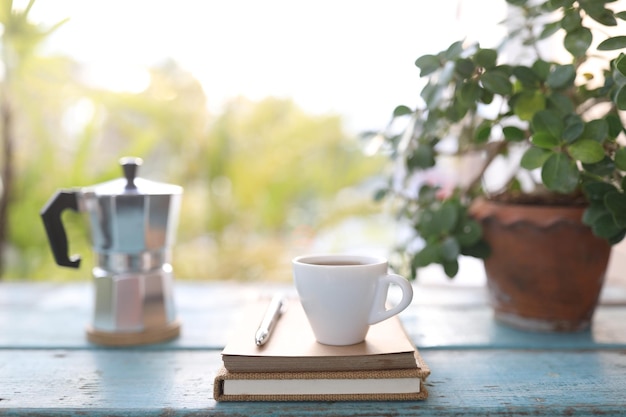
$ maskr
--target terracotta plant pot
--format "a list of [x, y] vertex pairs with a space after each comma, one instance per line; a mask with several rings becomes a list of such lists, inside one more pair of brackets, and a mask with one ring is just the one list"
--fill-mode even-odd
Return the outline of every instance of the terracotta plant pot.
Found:
[[603, 284], [611, 250], [608, 242], [593, 235], [590, 228], [582, 224], [581, 219], [585, 207], [550, 207], [526, 205], [516, 205], [480, 200], [472, 206], [471, 213], [483, 226], [485, 239], [491, 247], [492, 253], [484, 262], [490, 298], [497, 320], [514, 327], [536, 331], [575, 331], [589, 328]]

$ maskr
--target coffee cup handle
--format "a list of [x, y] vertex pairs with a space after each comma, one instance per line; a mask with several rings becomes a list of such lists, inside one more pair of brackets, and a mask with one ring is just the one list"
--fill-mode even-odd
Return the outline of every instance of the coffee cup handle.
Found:
[[[374, 298], [374, 302], [369, 317], [369, 324], [371, 325], [387, 319], [399, 313], [409, 306], [413, 297], [413, 290], [412, 286], [408, 280], [401, 276], [396, 274], [390, 274], [379, 277]], [[388, 309], [386, 307], [386, 303], [388, 296], [388, 289], [391, 284], [396, 284], [402, 289], [402, 297], [398, 304]]]

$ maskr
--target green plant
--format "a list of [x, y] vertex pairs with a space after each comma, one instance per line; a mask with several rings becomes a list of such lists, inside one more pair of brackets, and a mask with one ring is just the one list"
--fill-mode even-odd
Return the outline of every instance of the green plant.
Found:
[[[387, 187], [378, 193], [377, 198], [394, 198], [401, 202], [399, 217], [411, 224], [417, 235], [419, 244], [412, 239], [397, 250], [413, 278], [418, 268], [434, 263], [440, 263], [449, 277], [457, 275], [459, 255], [467, 255], [484, 258], [490, 249], [482, 239], [481, 227], [467, 212], [473, 200], [482, 196], [511, 200], [522, 203], [588, 204], [583, 220], [595, 233], [613, 244], [621, 241], [626, 234], [626, 150], [623, 145], [625, 127], [619, 115], [626, 107], [626, 55], [618, 50], [626, 47], [626, 36], [612, 36], [606, 33], [626, 17], [626, 12], [615, 12], [609, 7], [612, 0], [507, 0], [511, 13], [506, 22], [510, 32], [497, 49], [485, 49], [476, 44], [467, 45], [459, 40], [438, 54], [420, 56], [415, 63], [425, 81], [421, 94], [422, 104], [415, 109], [399, 105], [394, 111], [391, 123], [379, 136], [384, 138], [398, 167]], [[430, 178], [445, 158], [472, 158], [472, 172], [452, 183]], [[487, 180], [505, 176], [497, 190], [486, 186]], [[409, 118], [406, 128], [398, 134], [394, 128], [398, 121]], [[506, 161], [502, 168], [494, 174], [494, 165]]]

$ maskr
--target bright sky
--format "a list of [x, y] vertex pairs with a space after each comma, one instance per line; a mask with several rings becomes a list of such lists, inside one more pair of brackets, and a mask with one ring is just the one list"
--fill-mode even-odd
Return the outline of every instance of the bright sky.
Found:
[[241, 95], [254, 99], [270, 96], [291, 97], [305, 110], [316, 113], [332, 112], [343, 116], [348, 129], [354, 132], [384, 127], [394, 107], [399, 104], [416, 105], [419, 91], [419, 72], [413, 62], [423, 53], [435, 53], [461, 37], [479, 41], [486, 46], [492, 46], [499, 33], [496, 24], [505, 16], [504, 0], [486, 2], [473, 0], [262, 0], [58, 0], [52, 1], [38, 0], [31, 11], [31, 20], [49, 25], [67, 17], [72, 19], [52, 37], [48, 46], [50, 51], [67, 53], [86, 65], [93, 82], [115, 89], [140, 90], [147, 82], [145, 68], [171, 57], [200, 80], [208, 97], [210, 110], [216, 111], [230, 98]]

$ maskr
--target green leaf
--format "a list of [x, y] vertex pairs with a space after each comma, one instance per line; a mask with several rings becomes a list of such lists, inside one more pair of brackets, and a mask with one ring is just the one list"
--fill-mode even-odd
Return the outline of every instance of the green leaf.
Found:
[[513, 126], [506, 126], [502, 129], [504, 137], [507, 141], [514, 142], [519, 142], [524, 140], [525, 138], [525, 132], [521, 129], [517, 127]]
[[536, 60], [532, 65], [532, 68], [535, 73], [539, 76], [541, 80], [546, 80], [550, 72], [551, 67], [550, 63], [547, 62], [543, 60], [539, 59], [540, 60]]
[[517, 178], [512, 178], [507, 186], [507, 188], [513, 192], [521, 192], [522, 190], [522, 185], [519, 179]]
[[610, 212], [606, 212], [595, 219], [591, 225], [593, 233], [597, 236], [607, 239], [610, 239], [620, 233], [623, 230], [616, 224], [612, 214]]
[[423, 99], [427, 106], [427, 108], [431, 109], [436, 108], [440, 101], [443, 94], [443, 88], [437, 84], [429, 82], [425, 86], [420, 93], [420, 97]]
[[471, 246], [475, 244], [479, 241], [482, 236], [482, 229], [480, 225], [476, 220], [468, 219], [460, 226], [460, 230], [457, 231], [457, 240], [462, 247], [466, 247]]
[[549, 23], [545, 25], [544, 26], [539, 36], [539, 39], [542, 40], [548, 38], [557, 32], [561, 29], [561, 25], [559, 21]]
[[626, 11], [622, 11], [617, 13], [616, 12], [615, 17], [616, 17], [622, 20], [626, 20]]
[[463, 41], [456, 41], [448, 47], [448, 48], [444, 53], [444, 57], [449, 60], [454, 60], [461, 56], [463, 52]]
[[626, 57], [622, 52], [612, 63], [612, 78], [606, 78], [605, 85], [602, 91], [603, 93], [612, 86], [616, 86], [618, 88], [624, 87], [626, 84]]
[[454, 227], [458, 219], [458, 207], [453, 203], [449, 201], [445, 201], [438, 210], [425, 210], [420, 218], [418, 230], [422, 236], [422, 237], [427, 238], [431, 236], [438, 236], [450, 232]]
[[608, 129], [608, 134], [610, 138], [614, 139], [622, 132], [624, 128], [622, 124], [621, 120], [617, 114], [611, 113], [606, 116], [605, 119], [607, 123]]
[[561, 27], [567, 32], [573, 31], [581, 27], [582, 19], [580, 13], [578, 9], [571, 8], [566, 10], [563, 17], [561, 21]]
[[614, 159], [615, 163], [615, 166], [619, 169], [623, 171], [626, 171], [626, 148], [620, 147], [615, 153]]
[[419, 189], [418, 196], [418, 202], [421, 204], [427, 205], [437, 198], [437, 194], [439, 190], [439, 187], [428, 185], [424, 185]]
[[414, 112], [407, 106], [403, 105], [399, 105], [394, 109], [393, 114], [393, 118], [398, 117], [411, 114]]
[[558, 65], [549, 73], [546, 82], [550, 88], [554, 89], [561, 89], [566, 87], [572, 84], [576, 76], [576, 71], [574, 66], [570, 64], [568, 65]]
[[485, 241], [481, 239], [476, 244], [469, 247], [462, 247], [461, 253], [464, 255], [482, 259], [484, 259], [491, 255], [491, 249]]
[[615, 235], [607, 239], [610, 245], [615, 245], [621, 242], [626, 236], [626, 229], [622, 228], [621, 229], [616, 235]]
[[476, 128], [474, 139], [476, 143], [483, 143], [487, 142], [491, 134], [492, 123], [489, 121], [484, 121]]
[[459, 100], [463, 102], [467, 106], [472, 106], [479, 101], [482, 93], [480, 87], [478, 83], [473, 81], [464, 82], [459, 90], [458, 95]]
[[569, 52], [575, 57], [580, 57], [584, 56], [591, 45], [593, 38], [591, 30], [585, 27], [581, 27], [577, 29], [566, 34], [563, 43], [565, 48]]
[[501, 73], [508, 78], [512, 77], [513, 73], [513, 66], [506, 64], [502, 64], [497, 66], [493, 69], [493, 70]]
[[494, 96], [495, 95], [491, 92], [485, 89], [481, 89], [481, 102], [485, 104], [489, 104], [492, 103]]
[[616, 223], [614, 217], [610, 212], [607, 212], [600, 216], [590, 225], [594, 234], [599, 237], [607, 239], [610, 245], [614, 245], [620, 242], [626, 235], [626, 229]]
[[594, 0], [592, 1], [578, 1], [581, 7], [590, 17], [603, 25], [608, 26], [616, 26], [617, 22], [612, 11], [604, 7], [604, 3], [607, 1], [600, 1]]
[[615, 168], [615, 164], [613, 160], [607, 156], [605, 156], [602, 161], [592, 164], [583, 164], [584, 170], [592, 174], [599, 176], [606, 176], [610, 175], [614, 172]]
[[589, 205], [583, 214], [582, 219], [583, 224], [588, 225], [586, 226], [591, 226], [595, 223], [603, 216], [610, 214], [602, 202], [602, 205], [596, 202]]
[[436, 217], [436, 221], [439, 225], [441, 232], [444, 233], [450, 232], [456, 224], [459, 216], [459, 207], [456, 202], [451, 201], [447, 201], [442, 204], [437, 216]]
[[610, 192], [617, 191], [615, 187], [611, 184], [605, 182], [597, 181], [585, 183], [582, 188], [585, 194], [590, 201], [595, 202], [593, 201], [603, 202], [606, 194]]
[[548, 189], [561, 193], [566, 194], [573, 192], [577, 187], [580, 175], [575, 162], [564, 153], [555, 153], [550, 156], [543, 166], [541, 173], [542, 180]]
[[606, 194], [604, 199], [606, 207], [610, 211], [617, 226], [622, 227], [620, 228], [626, 227], [626, 196], [620, 192], [614, 191]]
[[460, 246], [458, 242], [454, 237], [448, 236], [441, 243], [439, 247], [439, 254], [442, 259], [446, 261], [452, 261], [457, 259], [460, 254]]
[[546, 132], [539, 132], [534, 134], [531, 138], [531, 143], [540, 148], [550, 150], [559, 147], [560, 143], [559, 139]]
[[438, 263], [440, 260], [439, 256], [439, 252], [437, 246], [431, 245], [427, 245], [414, 255], [412, 262], [413, 266], [417, 268], [424, 267], [433, 263]]
[[458, 273], [459, 267], [458, 260], [453, 260], [455, 261], [446, 261], [442, 263], [443, 268], [446, 275], [450, 278], [454, 277]]
[[577, 115], [569, 115], [565, 120], [565, 127], [563, 132], [562, 137], [566, 142], [570, 143], [574, 141], [581, 136], [584, 130], [585, 125], [581, 117]]
[[626, 110], [626, 85], [620, 88], [614, 98], [614, 101], [618, 109], [623, 111]]
[[435, 154], [434, 150], [432, 146], [428, 144], [420, 144], [414, 151], [407, 159], [407, 164], [410, 169], [416, 169], [414, 168], [423, 169], [433, 167], [435, 164]]
[[465, 79], [471, 77], [474, 71], [475, 67], [474, 63], [470, 59], [466, 58], [460, 58], [455, 63], [455, 72]]
[[539, 86], [541, 80], [537, 74], [530, 68], [525, 66], [516, 66], [513, 70], [513, 75], [527, 88], [535, 88]]
[[545, 95], [537, 91], [535, 92], [523, 92], [516, 96], [512, 107], [515, 115], [519, 117], [521, 120], [528, 121], [532, 120], [533, 116], [538, 112], [544, 109], [546, 105]]
[[474, 60], [478, 66], [482, 67], [486, 69], [491, 69], [495, 67], [497, 63], [498, 54], [496, 50], [490, 49], [479, 49], [474, 56]]
[[506, 75], [499, 71], [489, 70], [482, 74], [480, 79], [485, 89], [495, 94], [508, 95], [512, 93], [513, 89], [512, 84], [509, 79]]
[[591, 164], [599, 162], [605, 157], [603, 146], [597, 141], [590, 139], [581, 139], [570, 144], [567, 148], [571, 156], [575, 159], [585, 163]]
[[535, 114], [532, 120], [532, 127], [535, 132], [545, 132], [550, 134], [556, 138], [560, 138], [564, 127], [563, 121], [557, 112], [552, 110], [542, 110]]
[[377, 189], [374, 194], [373, 198], [375, 202], [379, 202], [385, 199], [386, 196], [388, 195], [389, 191], [388, 189]]
[[596, 119], [592, 120], [585, 124], [584, 129], [582, 136], [587, 139], [591, 139], [601, 143], [606, 139], [609, 134], [609, 125], [606, 119]]
[[450, 121], [455, 123], [460, 121], [467, 113], [469, 110], [470, 106], [462, 100], [457, 98], [453, 100], [451, 105], [445, 111], [445, 115]]
[[423, 55], [416, 60], [415, 64], [420, 70], [420, 76], [424, 77], [436, 71], [441, 68], [441, 63], [438, 57], [434, 55]]
[[626, 48], [626, 36], [616, 36], [607, 39], [603, 41], [598, 45], [597, 49], [601, 51], [617, 50], [621, 49]]
[[555, 92], [548, 97], [547, 100], [548, 105], [547, 106], [548, 109], [557, 111], [559, 114], [564, 115], [574, 113], [575, 107], [571, 99], [564, 95], [557, 92]]
[[526, 150], [521, 159], [520, 163], [521, 167], [525, 169], [530, 170], [536, 169], [542, 167], [547, 160], [547, 159], [554, 153], [548, 150], [536, 147], [531, 147]]
[[[618, 72], [622, 77], [622, 78], [626, 78], [626, 56], [624, 53], [620, 53], [620, 54], [614, 63], [614, 70]], [[614, 78], [616, 78], [615, 76], [614, 74]]]

